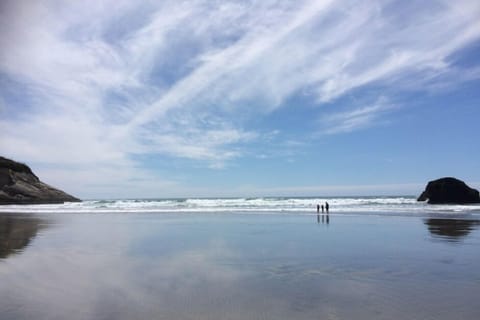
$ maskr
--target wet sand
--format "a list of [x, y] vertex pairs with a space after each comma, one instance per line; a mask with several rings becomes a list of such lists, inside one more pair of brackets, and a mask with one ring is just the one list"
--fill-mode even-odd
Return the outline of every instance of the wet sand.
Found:
[[391, 217], [352, 215], [330, 215], [327, 223], [326, 215], [196, 214], [2, 214], [0, 218], [0, 319], [192, 319], [476, 319], [480, 317], [480, 305], [477, 301], [480, 294], [480, 239], [479, 222], [468, 217], [460, 219], [447, 219], [435, 217]]

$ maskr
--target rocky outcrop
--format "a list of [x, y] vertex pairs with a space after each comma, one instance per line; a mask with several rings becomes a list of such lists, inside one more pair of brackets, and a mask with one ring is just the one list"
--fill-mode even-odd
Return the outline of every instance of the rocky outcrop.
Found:
[[42, 182], [38, 178], [27, 165], [2, 157], [0, 157], [0, 204], [44, 204], [51, 203], [78, 202], [80, 200], [62, 191], [52, 187]]
[[480, 203], [480, 198], [479, 191], [468, 186], [462, 181], [451, 177], [447, 177], [432, 181], [427, 184], [425, 191], [420, 195], [417, 201], [428, 201], [429, 204], [465, 204]]

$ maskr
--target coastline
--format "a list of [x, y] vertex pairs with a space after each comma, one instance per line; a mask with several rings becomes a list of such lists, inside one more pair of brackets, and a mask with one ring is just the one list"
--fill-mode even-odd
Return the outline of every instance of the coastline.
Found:
[[85, 200], [81, 202], [74, 202], [58, 204], [23, 205], [6, 205], [0, 206], [0, 212], [43, 213], [87, 213], [91, 214], [112, 213], [157, 213], [162, 214], [166, 213], [189, 214], [205, 213], [220, 214], [266, 214], [277, 215], [301, 214], [308, 215], [317, 213], [316, 206], [328, 202], [330, 206], [330, 214], [335, 215], [382, 215], [421, 216], [458, 217], [465, 216], [480, 217], [480, 204], [454, 205], [433, 205], [416, 201], [415, 197], [397, 196], [393, 197], [379, 196], [370, 196], [366, 197], [276, 197], [254, 198], [190, 198], [158, 199], [130, 199], [108, 200]]

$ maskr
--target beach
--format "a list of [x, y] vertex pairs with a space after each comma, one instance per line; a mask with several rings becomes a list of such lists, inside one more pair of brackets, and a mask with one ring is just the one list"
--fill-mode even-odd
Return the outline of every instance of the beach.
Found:
[[479, 211], [413, 214], [343, 212], [317, 215], [312, 206], [311, 212], [275, 211], [193, 212], [60, 212], [32, 209], [37, 212], [8, 212], [3, 206], [1, 214], [0, 293], [0, 313], [3, 319], [289, 319], [475, 319], [480, 316], [480, 307], [476, 301], [480, 293], [480, 254]]
[[198, 0], [135, 1], [131, 0], [57, 1], [0, 0], [0, 320], [377, 320], [480, 320], [480, 128], [480, 0], [384, 1], [321, 0], [218, 1]]

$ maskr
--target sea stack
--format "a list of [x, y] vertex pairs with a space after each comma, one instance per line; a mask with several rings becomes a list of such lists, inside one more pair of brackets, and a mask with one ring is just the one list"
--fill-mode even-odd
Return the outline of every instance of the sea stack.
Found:
[[45, 204], [69, 202], [79, 202], [81, 200], [42, 182], [32, 171], [27, 165], [5, 158], [0, 156], [0, 205], [5, 204]]
[[429, 204], [467, 204], [480, 203], [480, 198], [479, 191], [468, 186], [463, 181], [450, 177], [447, 177], [435, 180], [428, 183], [424, 192], [418, 197], [417, 201], [428, 201]]

